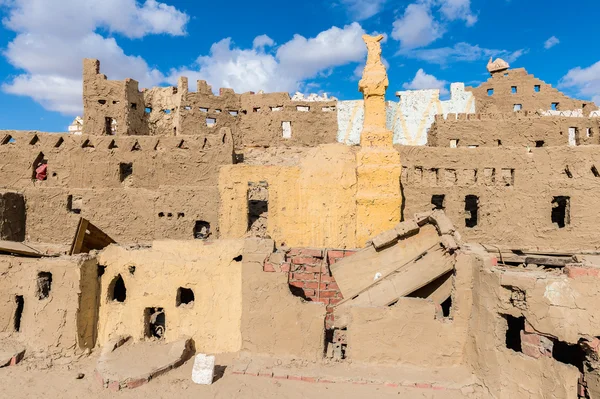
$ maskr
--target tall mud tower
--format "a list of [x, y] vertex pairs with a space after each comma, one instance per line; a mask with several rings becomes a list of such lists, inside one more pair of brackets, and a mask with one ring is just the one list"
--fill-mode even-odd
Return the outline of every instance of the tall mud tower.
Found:
[[399, 153], [393, 148], [393, 132], [386, 129], [386, 116], [385, 93], [389, 83], [385, 67], [381, 60], [381, 45], [382, 35], [374, 36], [364, 35], [363, 39], [367, 45], [368, 53], [366, 65], [359, 86], [359, 91], [363, 93], [364, 99], [365, 115], [363, 129], [361, 136], [361, 149], [357, 154], [357, 178], [358, 182], [357, 197], [357, 242], [359, 246], [364, 245], [373, 236], [390, 229], [400, 222], [401, 216], [402, 198], [400, 188], [401, 166]]

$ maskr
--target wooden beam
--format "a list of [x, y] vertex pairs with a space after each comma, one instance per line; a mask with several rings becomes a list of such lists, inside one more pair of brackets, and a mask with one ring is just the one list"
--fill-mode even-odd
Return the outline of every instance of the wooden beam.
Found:
[[0, 252], [10, 254], [20, 255], [24, 256], [33, 257], [43, 257], [50, 256], [41, 253], [37, 250], [25, 244], [18, 242], [0, 240]]

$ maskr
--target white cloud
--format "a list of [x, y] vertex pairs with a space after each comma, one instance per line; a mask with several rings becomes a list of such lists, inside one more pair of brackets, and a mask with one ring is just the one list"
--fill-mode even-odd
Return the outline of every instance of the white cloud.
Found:
[[575, 90], [579, 96], [586, 98], [590, 98], [598, 105], [600, 105], [600, 60], [594, 64], [586, 68], [578, 67], [571, 69], [559, 82], [558, 88], [565, 88]]
[[81, 75], [83, 58], [97, 58], [102, 60], [102, 71], [113, 79], [136, 78], [142, 87], [155, 85], [163, 81], [163, 75], [157, 70], [149, 67], [143, 58], [126, 54], [113, 38], [103, 36], [95, 31], [101, 29], [120, 33], [128, 37], [137, 38], [150, 34], [184, 35], [189, 16], [171, 6], [152, 0], [148, 0], [141, 5], [134, 0], [14, 0], [0, 5], [8, 8], [8, 16], [3, 22], [6, 28], [17, 32], [15, 39], [7, 45], [4, 55], [13, 66], [24, 71], [10, 82], [3, 84], [2, 89], [7, 93], [32, 97], [47, 109], [67, 114], [76, 114], [82, 112]]
[[545, 49], [549, 49], [560, 43], [560, 41], [557, 37], [553, 36], [547, 40], [545, 41], [544, 46]]
[[253, 41], [253, 48], [258, 48], [271, 47], [275, 45], [275, 41], [265, 34], [263, 35], [257, 36]]
[[387, 0], [340, 0], [342, 5], [344, 5], [348, 10], [351, 16], [356, 20], [364, 20], [369, 18], [379, 13], [383, 8]]
[[168, 81], [174, 83], [181, 74], [193, 80], [207, 80], [216, 90], [220, 87], [229, 87], [239, 92], [263, 90], [268, 91], [300, 91], [303, 81], [320, 75], [329, 73], [332, 68], [354, 62], [361, 62], [367, 53], [362, 37], [365, 32], [357, 22], [343, 28], [333, 27], [320, 33], [314, 38], [306, 38], [297, 34], [289, 41], [283, 44], [273, 52], [266, 51], [265, 48], [255, 46], [251, 49], [243, 49], [234, 46], [230, 37], [213, 44], [208, 55], [198, 57], [192, 68], [175, 69], [171, 71]]
[[410, 4], [406, 9], [402, 17], [393, 23], [392, 38], [401, 42], [401, 49], [411, 49], [426, 46], [444, 35], [444, 28], [434, 19], [430, 9], [427, 5], [421, 4]]
[[483, 48], [477, 45], [472, 45], [468, 43], [461, 42], [451, 47], [447, 47], [427, 49], [419, 49], [408, 51], [402, 50], [398, 53], [411, 58], [414, 58], [434, 64], [445, 65], [450, 63], [459, 62], [487, 61], [491, 57], [501, 57], [509, 63], [513, 62], [528, 51], [527, 49], [520, 49], [512, 52], [507, 50], [491, 49]]
[[401, 86], [405, 89], [412, 90], [439, 89], [441, 95], [446, 95], [450, 93], [446, 87], [448, 83], [447, 81], [437, 79], [435, 76], [425, 73], [423, 69], [419, 69], [416, 74], [412, 81], [408, 83], [405, 83]]
[[471, 8], [470, 0], [439, 0], [438, 3], [440, 6], [440, 10], [445, 17], [450, 21], [457, 20], [464, 20], [467, 26], [473, 26], [477, 21], [477, 16], [472, 13]]
[[457, 20], [463, 20], [467, 26], [473, 26], [477, 21], [477, 17], [471, 10], [471, 4], [470, 0], [416, 0], [416, 2], [408, 5], [400, 18], [394, 21], [393, 26], [392, 36], [395, 40], [400, 41], [401, 49], [412, 49], [426, 46], [443, 36], [448, 29], [448, 23]]

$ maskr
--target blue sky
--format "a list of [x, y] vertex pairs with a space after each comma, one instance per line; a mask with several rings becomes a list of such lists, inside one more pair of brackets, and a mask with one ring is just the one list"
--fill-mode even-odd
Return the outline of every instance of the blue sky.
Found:
[[387, 63], [390, 83], [388, 98], [392, 99], [396, 90], [438, 88], [445, 94], [450, 82], [461, 81], [474, 86], [488, 78], [485, 67], [490, 56], [505, 58], [514, 67], [522, 67], [570, 95], [600, 103], [600, 47], [597, 34], [597, 3], [591, 0], [582, 0], [574, 7], [567, 7], [555, 0], [408, 0], [307, 0], [295, 3], [278, 0], [247, 1], [123, 0], [0, 0], [2, 23], [0, 30], [0, 129], [35, 129], [49, 131], [64, 131], [75, 115], [81, 114], [81, 60], [85, 57], [100, 58], [103, 72], [111, 79], [135, 78], [144, 87], [175, 84], [178, 75], [207, 80], [214, 87], [233, 87], [238, 93], [250, 90], [324, 92], [342, 99], [358, 99], [358, 76], [366, 54], [361, 38], [363, 32], [386, 34], [382, 52]]

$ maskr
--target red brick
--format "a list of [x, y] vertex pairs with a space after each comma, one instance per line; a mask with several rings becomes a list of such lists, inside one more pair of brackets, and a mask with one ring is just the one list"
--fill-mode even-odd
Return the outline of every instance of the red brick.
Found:
[[317, 382], [317, 379], [314, 377], [309, 377], [303, 376], [302, 375], [301, 380], [305, 382], [309, 382], [313, 383]]
[[331, 283], [336, 281], [334, 280], [333, 277], [326, 273], [325, 273], [321, 275], [321, 282], [327, 283]]
[[322, 258], [323, 256], [323, 250], [319, 249], [315, 249], [303, 248], [304, 249], [300, 249], [300, 254], [302, 254], [304, 256], [316, 258]]
[[263, 266], [263, 271], [266, 272], [275, 272], [275, 270], [274, 265], [268, 262], [265, 262]]
[[578, 395], [581, 397], [587, 397], [586, 394], [586, 388], [584, 386], [580, 385], [578, 385]]
[[334, 298], [336, 297], [337, 293], [336, 291], [321, 291], [320, 293], [320, 297], [323, 298]]
[[417, 388], [426, 389], [431, 389], [432, 387], [432, 385], [428, 383], [415, 383], [415, 387]]
[[113, 382], [109, 382], [108, 387], [110, 390], [116, 392], [120, 390], [120, 383], [117, 381], [111, 381]]
[[527, 344], [522, 344], [522, 353], [530, 357], [532, 357], [538, 359], [543, 356], [542, 355], [542, 354], [539, 347]]
[[289, 272], [290, 270], [290, 265], [289, 263], [285, 263], [281, 265], [281, 271], [284, 272]]
[[498, 261], [497, 257], [493, 257], [492, 256], [491, 261], [492, 266], [497, 266], [498, 262]]
[[301, 248], [291, 248], [287, 255], [291, 257], [294, 256], [296, 256], [300, 254]]
[[574, 266], [566, 266], [564, 269], [564, 273], [566, 273], [569, 278], [575, 278], [588, 276], [595, 277], [600, 277], [600, 269], [596, 268], [590, 268]]
[[305, 288], [314, 289], [319, 289], [319, 283], [317, 282], [305, 282], [304, 285]]
[[148, 382], [148, 379], [141, 378], [141, 379], [127, 381], [127, 388], [132, 389], [139, 387]]
[[316, 295], [316, 293], [314, 289], [304, 289], [304, 295], [308, 297], [311, 297]]
[[345, 250], [344, 253], [344, 257], [346, 257], [354, 255], [357, 251], [351, 250]]
[[292, 258], [292, 262], [294, 264], [299, 264], [314, 265], [318, 265], [320, 262], [320, 260], [312, 257], [307, 257], [300, 256]]
[[540, 346], [540, 340], [539, 335], [526, 333], [523, 331], [521, 331], [521, 342], [524, 343], [536, 346]]
[[342, 250], [331, 250], [329, 251], [328, 252], [328, 256], [330, 259], [333, 258], [340, 258], [344, 257], [344, 251]]
[[327, 288], [330, 290], [334, 290], [339, 291], [339, 287], [335, 281], [334, 281], [330, 283], [329, 283]]
[[288, 375], [288, 380], [302, 381], [302, 377], [300, 376], [292, 375]]
[[321, 273], [321, 266], [304, 266], [301, 268], [303, 272], [308, 273]]
[[384, 386], [394, 388], [398, 388], [400, 385], [396, 383], [384, 383]]
[[296, 287], [301, 288], [305, 287], [305, 283], [301, 281], [290, 281], [289, 280], [288, 285]]
[[336, 305], [342, 301], [344, 299], [332, 298], [330, 300], [330, 304], [332, 305]]
[[274, 375], [273, 378], [276, 379], [288, 379], [288, 375]]
[[311, 281], [315, 280], [315, 274], [313, 273], [293, 273], [292, 278], [294, 280]]
[[269, 370], [261, 370], [260, 372], [259, 370], [258, 376], [262, 377], [266, 377], [271, 378], [273, 377], [273, 372]]
[[367, 381], [361, 380], [359, 381], [352, 381], [352, 384], [361, 385], [366, 385], [367, 383]]

